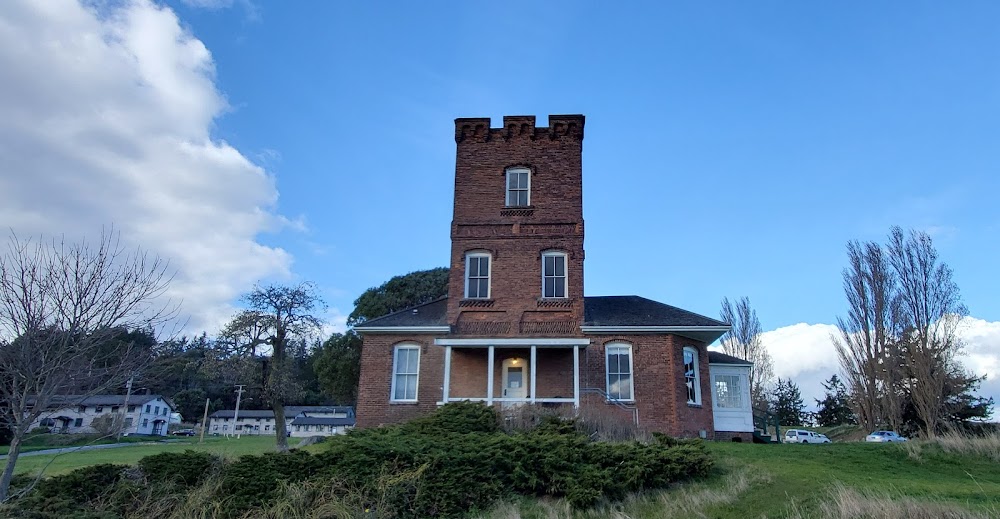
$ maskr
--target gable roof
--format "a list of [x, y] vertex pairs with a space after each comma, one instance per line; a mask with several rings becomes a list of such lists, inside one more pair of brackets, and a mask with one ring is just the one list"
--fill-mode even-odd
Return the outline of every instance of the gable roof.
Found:
[[355, 418], [313, 417], [301, 416], [295, 418], [291, 423], [291, 425], [306, 425], [349, 426], [355, 426]]
[[[55, 409], [82, 406], [120, 406], [125, 405], [125, 395], [106, 395], [93, 395], [89, 396], [79, 395], [55, 395], [51, 398], [47, 409]], [[157, 399], [161, 399], [169, 406], [173, 408], [174, 404], [167, 398], [157, 394], [131, 394], [128, 399], [128, 405], [133, 405], [138, 406]], [[33, 406], [36, 397], [28, 397], [27, 402]]]
[[709, 357], [709, 364], [749, 365], [754, 364], [749, 361], [733, 356], [720, 352], [710, 350], [708, 353]]
[[[350, 417], [354, 417], [354, 412], [353, 407], [347, 406], [285, 406], [285, 413], [286, 421], [300, 415], [308, 415], [308, 413], [343, 413]], [[241, 409], [239, 412], [239, 418], [251, 418], [274, 419], [274, 414], [273, 410], [247, 410]], [[219, 410], [211, 413], [210, 418], [234, 418], [235, 414], [235, 410]]]
[[429, 302], [366, 321], [354, 328], [358, 332], [373, 331], [386, 328], [391, 328], [395, 331], [425, 331], [437, 333], [443, 332], [447, 333], [449, 328], [447, 321], [447, 296]]
[[584, 320], [581, 330], [585, 333], [672, 333], [707, 343], [713, 342], [731, 328], [727, 323], [676, 307], [638, 296], [595, 296], [585, 297]]

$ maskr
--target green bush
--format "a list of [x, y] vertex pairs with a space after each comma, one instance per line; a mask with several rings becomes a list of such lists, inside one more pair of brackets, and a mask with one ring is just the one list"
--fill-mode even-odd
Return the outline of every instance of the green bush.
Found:
[[[679, 480], [707, 475], [713, 464], [701, 441], [677, 440], [658, 434], [652, 442], [596, 442], [580, 432], [574, 421], [552, 417], [541, 419], [533, 430], [502, 433], [497, 412], [481, 404], [448, 404], [432, 415], [402, 425], [354, 431], [346, 435], [329, 438], [317, 454], [297, 451], [250, 456], [220, 466], [215, 457], [202, 453], [160, 454], [142, 459], [139, 464], [145, 476], [124, 480], [119, 466], [96, 466], [46, 480], [28, 508], [39, 513], [54, 511], [53, 517], [66, 517], [70, 513], [108, 509], [108, 498], [101, 507], [95, 504], [116, 486], [122, 497], [145, 491], [160, 498], [185, 496], [179, 492], [204, 492], [234, 518], [263, 510], [281, 510], [294, 497], [300, 505], [318, 496], [334, 500], [343, 498], [375, 517], [456, 517], [491, 508], [496, 502], [516, 495], [564, 497], [577, 508], [590, 507], [603, 500], [619, 500], [632, 492], [665, 487]], [[218, 478], [205, 482], [205, 475], [215, 473]], [[44, 501], [51, 498], [54, 509]], [[116, 503], [120, 510], [128, 503]]]
[[110, 493], [122, 479], [122, 471], [128, 467], [122, 465], [100, 464], [75, 470], [65, 475], [55, 476], [40, 481], [33, 491], [15, 504], [22, 511], [19, 517], [30, 518], [42, 518], [103, 519], [116, 517], [116, 514], [92, 509], [88, 504], [101, 498]]
[[208, 453], [186, 450], [181, 453], [172, 453], [166, 452], [142, 458], [138, 464], [148, 481], [156, 483], [172, 482], [184, 487], [192, 487], [202, 482], [207, 477], [212, 474], [221, 463], [220, 458]]

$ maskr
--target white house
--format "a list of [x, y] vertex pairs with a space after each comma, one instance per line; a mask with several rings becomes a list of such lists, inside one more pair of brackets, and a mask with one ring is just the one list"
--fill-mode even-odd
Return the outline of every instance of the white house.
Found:
[[142, 394], [136, 395], [129, 395], [127, 402], [125, 395], [95, 395], [91, 396], [71, 395], [60, 395], [53, 398], [46, 411], [32, 424], [31, 429], [47, 427], [54, 433], [93, 433], [97, 432], [92, 426], [94, 419], [104, 415], [120, 415], [124, 418], [123, 434], [128, 435], [133, 434], [166, 436], [168, 423], [174, 410], [173, 403], [161, 395]]
[[[355, 426], [354, 408], [346, 406], [285, 406], [286, 430], [293, 436], [325, 436], [344, 433]], [[274, 414], [272, 410], [240, 410], [237, 415], [236, 410], [220, 410], [210, 415], [208, 432], [214, 435], [271, 435], [276, 434]]]
[[718, 352], [709, 351], [709, 370], [712, 392], [713, 413], [716, 439], [730, 438], [734, 441], [751, 441], [754, 430], [752, 405], [749, 388], [749, 377], [752, 364], [745, 360]]

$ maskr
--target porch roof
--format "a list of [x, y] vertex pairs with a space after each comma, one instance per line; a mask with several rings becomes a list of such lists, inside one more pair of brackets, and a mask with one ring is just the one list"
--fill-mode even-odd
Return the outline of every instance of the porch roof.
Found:
[[708, 351], [709, 360], [709, 364], [741, 365], [752, 366], [752, 362], [733, 356], [721, 352], [713, 351]]

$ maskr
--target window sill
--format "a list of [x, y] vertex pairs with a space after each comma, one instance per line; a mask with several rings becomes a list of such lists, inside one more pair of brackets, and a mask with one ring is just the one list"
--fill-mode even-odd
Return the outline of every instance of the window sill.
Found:
[[703, 408], [703, 406], [701, 403], [687, 402], [687, 406], [693, 408]]
[[605, 403], [612, 404], [617, 404], [634, 405], [636, 400], [632, 399], [608, 399]]
[[416, 400], [390, 400], [390, 405], [417, 405], [419, 402]]

